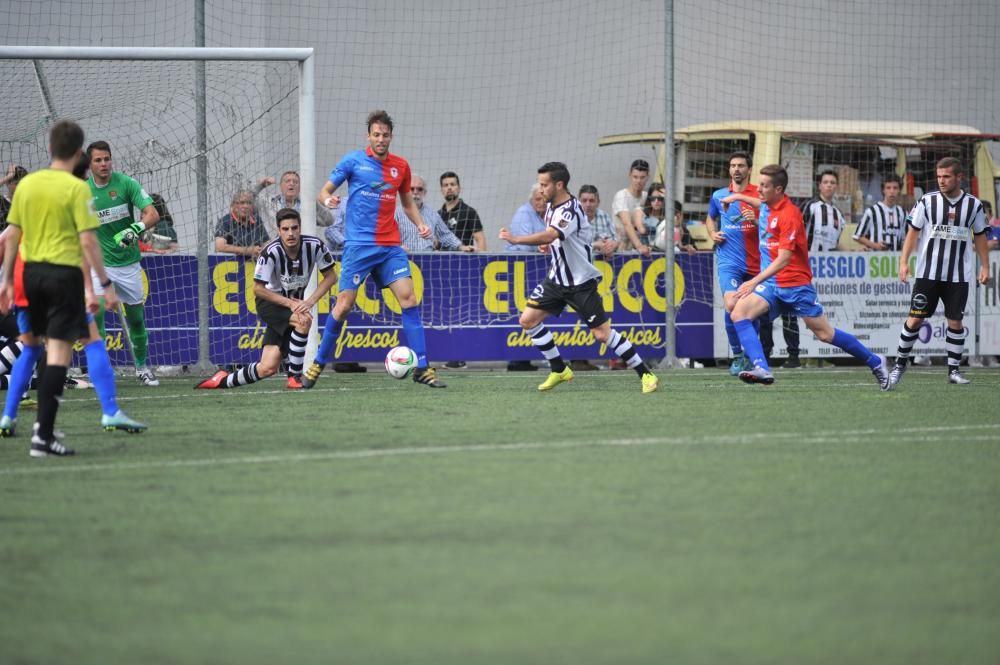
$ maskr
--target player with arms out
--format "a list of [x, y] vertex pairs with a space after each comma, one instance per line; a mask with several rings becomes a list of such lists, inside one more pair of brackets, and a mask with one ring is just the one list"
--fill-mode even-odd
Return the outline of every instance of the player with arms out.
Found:
[[403, 249], [395, 214], [397, 196], [407, 217], [417, 228], [420, 238], [429, 238], [433, 232], [423, 221], [410, 192], [411, 171], [406, 159], [389, 152], [394, 123], [386, 111], [378, 110], [368, 115], [368, 147], [348, 154], [335, 166], [317, 199], [328, 208], [335, 209], [341, 201], [334, 193], [343, 182], [349, 182], [345, 223], [345, 242], [340, 269], [339, 294], [333, 309], [327, 319], [316, 358], [304, 374], [302, 384], [306, 390], [314, 386], [324, 366], [333, 360], [334, 345], [355, 302], [358, 290], [369, 275], [373, 275], [379, 289], [389, 288], [402, 307], [402, 325], [407, 343], [417, 356], [418, 367], [413, 374], [413, 381], [435, 388], [445, 387], [427, 361], [425, 336], [409, 266], [409, 258]]
[[[87, 181], [93, 196], [96, 210], [101, 224], [97, 233], [108, 275], [114, 284], [123, 304], [125, 324], [133, 353], [137, 378], [144, 386], [158, 386], [159, 382], [147, 364], [148, 336], [144, 316], [144, 294], [140, 261], [139, 239], [143, 232], [156, 226], [160, 218], [152, 199], [135, 179], [113, 169], [111, 148], [106, 141], [95, 141], [86, 148], [90, 162], [91, 176]], [[102, 337], [106, 334], [103, 310], [99, 310], [96, 315], [98, 329]], [[104, 292], [96, 278], [92, 276], [95, 292], [100, 297]], [[136, 210], [141, 212], [141, 221], [135, 221]]]
[[760, 199], [757, 187], [749, 182], [752, 157], [746, 152], [739, 151], [731, 154], [728, 161], [731, 180], [729, 185], [714, 192], [709, 205], [706, 226], [715, 244], [717, 270], [719, 285], [724, 297], [725, 312], [724, 319], [726, 332], [733, 356], [729, 371], [734, 378], [741, 371], [751, 369], [753, 364], [747, 359], [731, 317], [731, 313], [737, 301], [737, 290], [741, 284], [757, 274], [760, 269], [760, 257], [757, 221], [757, 211], [753, 204], [738, 200], [728, 204], [722, 200], [733, 194], [742, 194], [753, 199]]
[[514, 236], [505, 228], [501, 229], [499, 238], [513, 244], [547, 246], [551, 259], [551, 267], [544, 281], [533, 290], [519, 319], [520, 326], [531, 336], [533, 343], [550, 363], [551, 372], [537, 390], [547, 391], [574, 378], [572, 370], [566, 364], [543, 321], [551, 314], [560, 315], [567, 305], [572, 306], [591, 331], [597, 341], [609, 347], [640, 376], [643, 393], [652, 393], [658, 389], [658, 380], [626, 338], [612, 328], [597, 289], [601, 274], [592, 263], [593, 230], [579, 201], [568, 192], [570, 175], [564, 163], [550, 162], [539, 167], [537, 179], [540, 191], [547, 201], [544, 230], [525, 236]]
[[894, 386], [900, 382], [923, 320], [933, 315], [939, 302], [943, 300], [948, 329], [946, 335], [948, 379], [951, 384], [964, 385], [970, 382], [958, 371], [967, 334], [962, 321], [974, 268], [973, 247], [980, 260], [979, 283], [984, 285], [989, 279], [989, 253], [986, 235], [987, 224], [982, 201], [961, 189], [963, 170], [958, 159], [947, 157], [936, 163], [936, 177], [939, 191], [926, 194], [918, 202], [907, 219], [907, 231], [900, 258], [899, 279], [906, 284], [909, 277], [909, 259], [919, 243], [918, 258], [909, 314], [901, 332], [895, 365], [890, 373], [890, 381]]
[[[873, 353], [851, 334], [833, 327], [825, 316], [812, 282], [812, 274], [809, 262], [807, 240], [802, 214], [785, 193], [788, 177], [786, 170], [777, 164], [761, 168], [758, 188], [762, 202], [759, 217], [761, 272], [737, 288], [738, 301], [731, 315], [744, 348], [754, 367], [739, 373], [740, 379], [748, 383], [772, 384], [774, 379], [751, 321], [768, 314], [770, 320], [784, 312], [795, 312], [820, 341], [833, 345], [865, 363], [872, 371], [882, 390], [888, 390], [890, 386], [884, 358]], [[731, 199], [752, 203], [752, 199], [741, 194], [733, 194]]]
[[[263, 247], [257, 260], [254, 273], [254, 292], [258, 314], [266, 326], [261, 359], [234, 372], [219, 371], [212, 377], [196, 385], [197, 389], [233, 388], [252, 383], [274, 375], [278, 370], [283, 351], [287, 351], [289, 369], [288, 388], [297, 389], [302, 387], [300, 379], [312, 316], [311, 311], [316, 302], [331, 289], [335, 281], [334, 260], [322, 241], [316, 236], [301, 234], [301, 221], [299, 211], [285, 207], [276, 213], [276, 222], [279, 237]], [[310, 297], [304, 298], [305, 290], [312, 276], [314, 266], [323, 276], [322, 281]]]

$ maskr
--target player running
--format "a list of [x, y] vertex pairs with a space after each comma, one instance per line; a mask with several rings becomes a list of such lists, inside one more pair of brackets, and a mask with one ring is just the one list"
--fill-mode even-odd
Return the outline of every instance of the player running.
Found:
[[[221, 370], [212, 377], [196, 385], [197, 389], [235, 388], [272, 376], [278, 371], [283, 352], [287, 351], [289, 370], [288, 389], [302, 389], [300, 378], [308, 336], [312, 321], [311, 311], [316, 302], [331, 289], [335, 281], [334, 260], [322, 241], [316, 236], [301, 234], [300, 212], [289, 207], [278, 211], [275, 217], [279, 237], [263, 247], [257, 260], [254, 273], [254, 292], [258, 313], [266, 329], [260, 361], [230, 373]], [[311, 296], [304, 299], [304, 293], [316, 267], [324, 278]]]
[[[834, 345], [865, 363], [872, 371], [883, 391], [890, 388], [885, 358], [873, 353], [851, 334], [833, 327], [824, 314], [813, 286], [805, 230], [801, 213], [784, 192], [789, 179], [786, 170], [779, 165], [769, 165], [761, 169], [759, 192], [763, 203], [760, 207], [759, 226], [761, 272], [737, 288], [738, 301], [732, 313], [732, 318], [746, 354], [753, 363], [753, 368], [739, 372], [740, 379], [748, 383], [772, 384], [774, 380], [764, 354], [763, 349], [751, 322], [761, 316], [769, 315], [771, 319], [783, 312], [795, 312], [820, 341]], [[731, 198], [753, 204], [753, 200], [742, 194], [733, 194]]]
[[746, 356], [730, 314], [738, 300], [737, 291], [740, 285], [760, 272], [760, 255], [756, 207], [741, 200], [728, 204], [722, 200], [733, 194], [741, 194], [755, 200], [760, 199], [757, 187], [749, 182], [752, 159], [749, 153], [739, 151], [731, 154], [728, 161], [731, 180], [729, 185], [714, 192], [711, 199], [705, 224], [715, 244], [718, 281], [724, 298], [725, 310], [725, 328], [733, 357], [729, 370], [734, 378], [741, 371], [751, 369], [752, 365]]
[[601, 274], [594, 266], [591, 259], [593, 232], [587, 217], [579, 203], [568, 191], [570, 175], [566, 166], [558, 162], [549, 162], [539, 167], [537, 179], [540, 191], [547, 201], [544, 230], [524, 236], [514, 236], [505, 227], [500, 230], [500, 238], [512, 244], [548, 246], [552, 265], [544, 281], [533, 290], [519, 319], [520, 325], [531, 337], [534, 344], [550, 364], [551, 372], [537, 390], [547, 391], [574, 378], [572, 370], [566, 364], [543, 321], [551, 314], [560, 315], [567, 305], [572, 306], [600, 344], [606, 345], [640, 376], [643, 393], [652, 393], [658, 389], [658, 379], [650, 370], [628, 340], [612, 328], [597, 289]]
[[339, 205], [341, 198], [333, 193], [345, 180], [349, 184], [345, 222], [345, 243], [340, 270], [339, 293], [334, 307], [327, 319], [317, 357], [302, 377], [303, 388], [312, 388], [326, 364], [332, 361], [334, 345], [355, 302], [358, 290], [369, 275], [373, 275], [378, 288], [390, 288], [402, 308], [402, 325], [408, 346], [416, 353], [418, 366], [413, 375], [413, 381], [435, 388], [446, 387], [427, 362], [425, 336], [409, 267], [409, 258], [402, 248], [395, 212], [397, 195], [407, 217], [415, 225], [421, 238], [429, 238], [433, 231], [425, 225], [410, 192], [411, 171], [406, 159], [389, 152], [394, 124], [387, 112], [379, 110], [368, 115], [368, 147], [348, 154], [335, 166], [317, 199], [331, 210]]
[[[144, 231], [153, 227], [159, 222], [159, 215], [153, 204], [153, 200], [136, 180], [113, 169], [111, 149], [106, 141], [97, 141], [88, 145], [86, 153], [90, 160], [91, 177], [87, 181], [93, 196], [100, 225], [97, 232], [108, 276], [114, 284], [123, 306], [124, 322], [131, 345], [137, 378], [145, 386], [157, 387], [160, 383], [147, 365], [148, 339], [144, 315], [144, 292], [140, 259], [139, 238]], [[96, 314], [97, 324], [101, 337], [105, 335], [104, 313], [102, 308]], [[96, 277], [92, 275], [96, 295], [102, 298], [104, 291]], [[141, 212], [141, 221], [135, 221], [136, 210]]]

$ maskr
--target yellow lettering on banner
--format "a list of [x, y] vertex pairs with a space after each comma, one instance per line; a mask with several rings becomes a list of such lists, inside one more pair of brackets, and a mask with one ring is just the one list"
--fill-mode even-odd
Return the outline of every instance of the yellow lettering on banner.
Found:
[[105, 339], [105, 346], [108, 351], [120, 351], [124, 349], [124, 344], [121, 330], [114, 335], [110, 334], [106, 334]]
[[362, 332], [352, 333], [344, 325], [336, 342], [334, 357], [341, 358], [344, 349], [390, 349], [399, 345], [399, 333], [398, 329], [387, 331], [378, 332], [367, 329]]
[[214, 286], [213, 305], [216, 313], [223, 315], [239, 315], [239, 303], [229, 297], [238, 294], [237, 284], [231, 277], [236, 273], [237, 265], [235, 261], [221, 261], [214, 266], [212, 277]]
[[483, 298], [484, 307], [489, 312], [495, 314], [509, 314], [509, 300], [499, 296], [509, 292], [509, 284], [506, 280], [501, 278], [501, 274], [505, 277], [509, 269], [507, 261], [491, 261], [486, 266], [483, 272], [485, 287]]
[[263, 342], [266, 329], [258, 322], [255, 326], [254, 331], [250, 334], [243, 333], [238, 339], [238, 348], [242, 350], [259, 349], [263, 349]]
[[[593, 346], [596, 341], [591, 330], [583, 327], [582, 323], [578, 321], [572, 329], [552, 331], [555, 344], [560, 347], [576, 347], [580, 348]], [[638, 327], [632, 326], [619, 332], [634, 345], [651, 346], [658, 346], [663, 343], [662, 334], [662, 326]], [[533, 345], [531, 338], [524, 330], [510, 332], [506, 338], [506, 344], [508, 348], [527, 348]], [[599, 348], [599, 354], [603, 355], [608, 348], [602, 344]]]
[[612, 289], [614, 278], [612, 266], [606, 261], [595, 261], [594, 264], [597, 269], [602, 274], [598, 286], [598, 292], [602, 300], [603, 309], [607, 312], [611, 312], [614, 308], [614, 299]]
[[518, 261], [514, 263], [514, 278], [512, 287], [514, 296], [514, 303], [518, 312], [522, 312], [527, 308], [526, 277], [526, 268], [524, 262]]
[[374, 316], [378, 314], [380, 309], [380, 301], [377, 299], [373, 299], [367, 296], [364, 282], [357, 288], [357, 294], [355, 304], [362, 312], [370, 316]]
[[255, 281], [254, 278], [255, 262], [247, 261], [244, 264], [245, 297], [249, 313], [256, 314], [256, 304], [255, 295], [253, 289]]
[[[646, 273], [643, 282], [645, 298], [654, 309], [659, 312], [665, 312], [666, 298], [659, 295], [656, 286], [659, 279], [665, 272], [665, 258], [654, 260]], [[675, 262], [674, 269], [674, 306], [680, 306], [685, 290], [685, 282], [682, 269]]]
[[629, 291], [629, 281], [632, 275], [641, 272], [642, 264], [639, 259], [630, 259], [623, 264], [617, 278], [617, 289], [619, 300], [624, 308], [629, 311], [635, 313], [639, 313], [642, 308], [642, 299], [635, 296]]

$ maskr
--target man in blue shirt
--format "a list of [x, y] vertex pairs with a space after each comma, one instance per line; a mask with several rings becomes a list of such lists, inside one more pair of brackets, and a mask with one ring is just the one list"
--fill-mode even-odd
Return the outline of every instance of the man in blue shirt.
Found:
[[[546, 227], [543, 217], [545, 213], [547, 203], [537, 184], [532, 187], [529, 201], [525, 203], [515, 212], [510, 225], [510, 232], [517, 236], [526, 236], [543, 231]], [[508, 243], [504, 250], [510, 252], [539, 252], [538, 247], [534, 245], [521, 245]]]
[[389, 152], [393, 129], [392, 118], [384, 111], [375, 111], [368, 115], [368, 148], [346, 154], [334, 168], [317, 198], [326, 208], [335, 209], [341, 198], [334, 193], [343, 182], [349, 183], [345, 220], [345, 243], [342, 257], [338, 296], [332, 312], [327, 318], [321, 343], [315, 360], [303, 375], [302, 384], [307, 390], [315, 384], [325, 364], [331, 362], [335, 343], [356, 300], [357, 292], [369, 275], [373, 275], [378, 288], [390, 288], [402, 308], [402, 322], [407, 344], [417, 356], [417, 368], [413, 374], [413, 381], [435, 388], [445, 387], [427, 361], [425, 335], [419, 312], [407, 255], [401, 247], [401, 237], [395, 217], [397, 199], [421, 237], [426, 238], [433, 232], [425, 224], [411, 195], [411, 171], [406, 159]]

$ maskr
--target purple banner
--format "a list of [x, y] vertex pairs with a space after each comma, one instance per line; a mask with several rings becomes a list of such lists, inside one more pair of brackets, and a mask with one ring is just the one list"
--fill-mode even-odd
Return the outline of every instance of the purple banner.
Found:
[[[428, 353], [433, 361], [538, 359], [538, 353], [516, 321], [529, 292], [543, 279], [548, 266], [548, 256], [436, 253], [411, 256], [411, 268], [426, 330]], [[198, 362], [197, 263], [194, 256], [144, 256], [142, 262], [148, 287], [146, 321], [150, 336], [150, 362], [155, 365], [184, 365]], [[664, 260], [629, 255], [596, 262], [602, 274], [599, 290], [615, 329], [630, 339], [644, 357], [657, 358], [665, 354]], [[252, 288], [253, 263], [229, 256], [209, 256], [210, 297], [209, 312], [210, 362], [219, 365], [247, 363], [258, 359], [265, 329], [258, 322]], [[677, 355], [684, 357], [712, 357], [712, 254], [680, 255], [675, 273], [677, 312]], [[390, 347], [406, 343], [400, 325], [399, 306], [388, 290], [378, 292], [369, 279], [335, 347], [337, 361], [379, 362]], [[573, 311], [546, 320], [566, 358], [597, 358], [605, 354]], [[109, 350], [116, 365], [129, 363], [118, 318], [109, 313], [107, 326]], [[334, 293], [318, 302], [320, 328], [326, 320]]]

